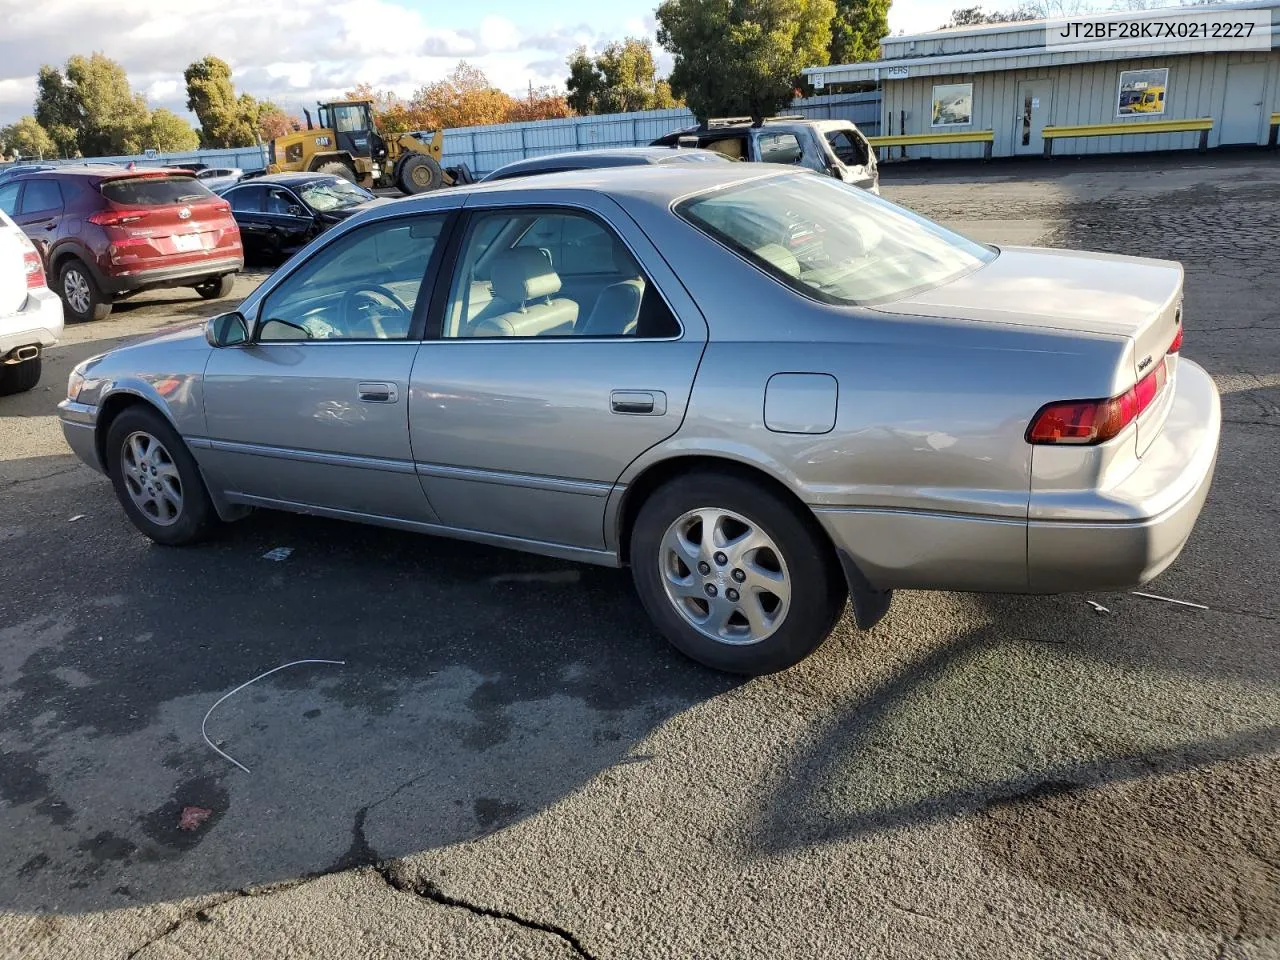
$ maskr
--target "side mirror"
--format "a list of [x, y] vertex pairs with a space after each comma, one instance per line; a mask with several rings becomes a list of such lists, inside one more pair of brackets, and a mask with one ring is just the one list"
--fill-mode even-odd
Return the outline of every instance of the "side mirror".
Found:
[[302, 218], [308, 216], [307, 211], [299, 205], [293, 204], [288, 207], [288, 213], [292, 216]]
[[207, 322], [205, 332], [208, 343], [215, 348], [230, 347], [245, 344], [248, 340], [248, 325], [244, 316], [237, 312], [232, 312], [213, 317]]

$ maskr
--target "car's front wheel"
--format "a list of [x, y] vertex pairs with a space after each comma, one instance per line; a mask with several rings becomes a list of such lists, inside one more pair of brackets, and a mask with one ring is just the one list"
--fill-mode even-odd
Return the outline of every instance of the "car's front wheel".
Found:
[[106, 440], [108, 470], [119, 500], [133, 524], [152, 540], [165, 545], [185, 545], [203, 539], [217, 524], [217, 517], [197, 466], [181, 437], [161, 415], [150, 408], [136, 406], [125, 410], [111, 423]]
[[82, 322], [103, 320], [110, 314], [112, 307], [110, 300], [106, 298], [86, 266], [80, 260], [68, 260], [61, 269], [59, 277], [59, 292], [71, 320]]
[[735, 474], [709, 472], [684, 476], [659, 488], [643, 504], [633, 526], [629, 557], [635, 584], [645, 609], [665, 636], [686, 655], [712, 668], [755, 676], [785, 669], [808, 657], [828, 636], [843, 610], [848, 591], [829, 547], [816, 523], [775, 492]]
[[220, 299], [230, 295], [234, 286], [235, 280], [235, 275], [225, 275], [198, 284], [194, 288], [200, 297], [206, 300]]

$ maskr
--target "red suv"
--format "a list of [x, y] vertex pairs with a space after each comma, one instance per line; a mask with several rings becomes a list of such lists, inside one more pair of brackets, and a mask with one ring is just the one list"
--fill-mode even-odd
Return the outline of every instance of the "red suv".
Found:
[[209, 191], [189, 171], [85, 166], [17, 175], [0, 183], [0, 208], [12, 218], [39, 249], [51, 282], [64, 301], [68, 320], [99, 320], [109, 315], [113, 301], [142, 291], [160, 288], [191, 287], [205, 300], [227, 296], [244, 261], [240, 234], [228, 203]]

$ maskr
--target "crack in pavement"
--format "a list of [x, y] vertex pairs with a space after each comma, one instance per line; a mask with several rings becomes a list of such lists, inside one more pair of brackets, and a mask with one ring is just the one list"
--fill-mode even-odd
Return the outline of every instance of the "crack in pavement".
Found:
[[62, 469], [38, 476], [14, 480], [5, 485], [2, 489], [7, 490], [18, 486], [36, 482], [78, 471], [84, 465], [77, 463]]
[[587, 960], [594, 960], [578, 937], [570, 931], [558, 925], [529, 919], [508, 911], [477, 905], [444, 893], [434, 882], [424, 879], [409, 881], [396, 876], [393, 870], [399, 861], [390, 861], [375, 865], [373, 869], [391, 889], [418, 897], [441, 906], [464, 910], [475, 915], [514, 923], [526, 929], [548, 934], [558, 938], [568, 945], [577, 955]]
[[297, 880], [277, 883], [254, 888], [244, 888], [223, 894], [185, 911], [155, 935], [126, 955], [125, 960], [135, 960], [142, 952], [168, 938], [184, 926], [193, 921], [204, 923], [211, 922], [213, 918], [209, 912], [235, 900], [269, 896], [287, 891], [314, 881], [319, 877], [307, 877]]

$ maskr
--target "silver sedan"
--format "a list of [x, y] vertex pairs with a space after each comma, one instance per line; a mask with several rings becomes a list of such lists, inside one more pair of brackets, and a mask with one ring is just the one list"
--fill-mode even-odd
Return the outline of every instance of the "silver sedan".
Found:
[[232, 313], [88, 360], [74, 370], [60, 411], [66, 440], [84, 461], [108, 475], [130, 520], [159, 544], [187, 544], [259, 507], [374, 523], [632, 570], [638, 595], [657, 626], [684, 653], [715, 668], [752, 674], [780, 670], [803, 659], [825, 639], [850, 599], [860, 627], [880, 619], [895, 588], [1044, 593], [1130, 587], [1154, 577], [1179, 555], [1206, 498], [1216, 458], [1221, 407], [1211, 378], [1181, 356], [1183, 271], [1177, 262], [977, 244], [864, 191], [790, 167], [709, 164], [568, 173], [407, 198], [363, 212], [310, 243]]

